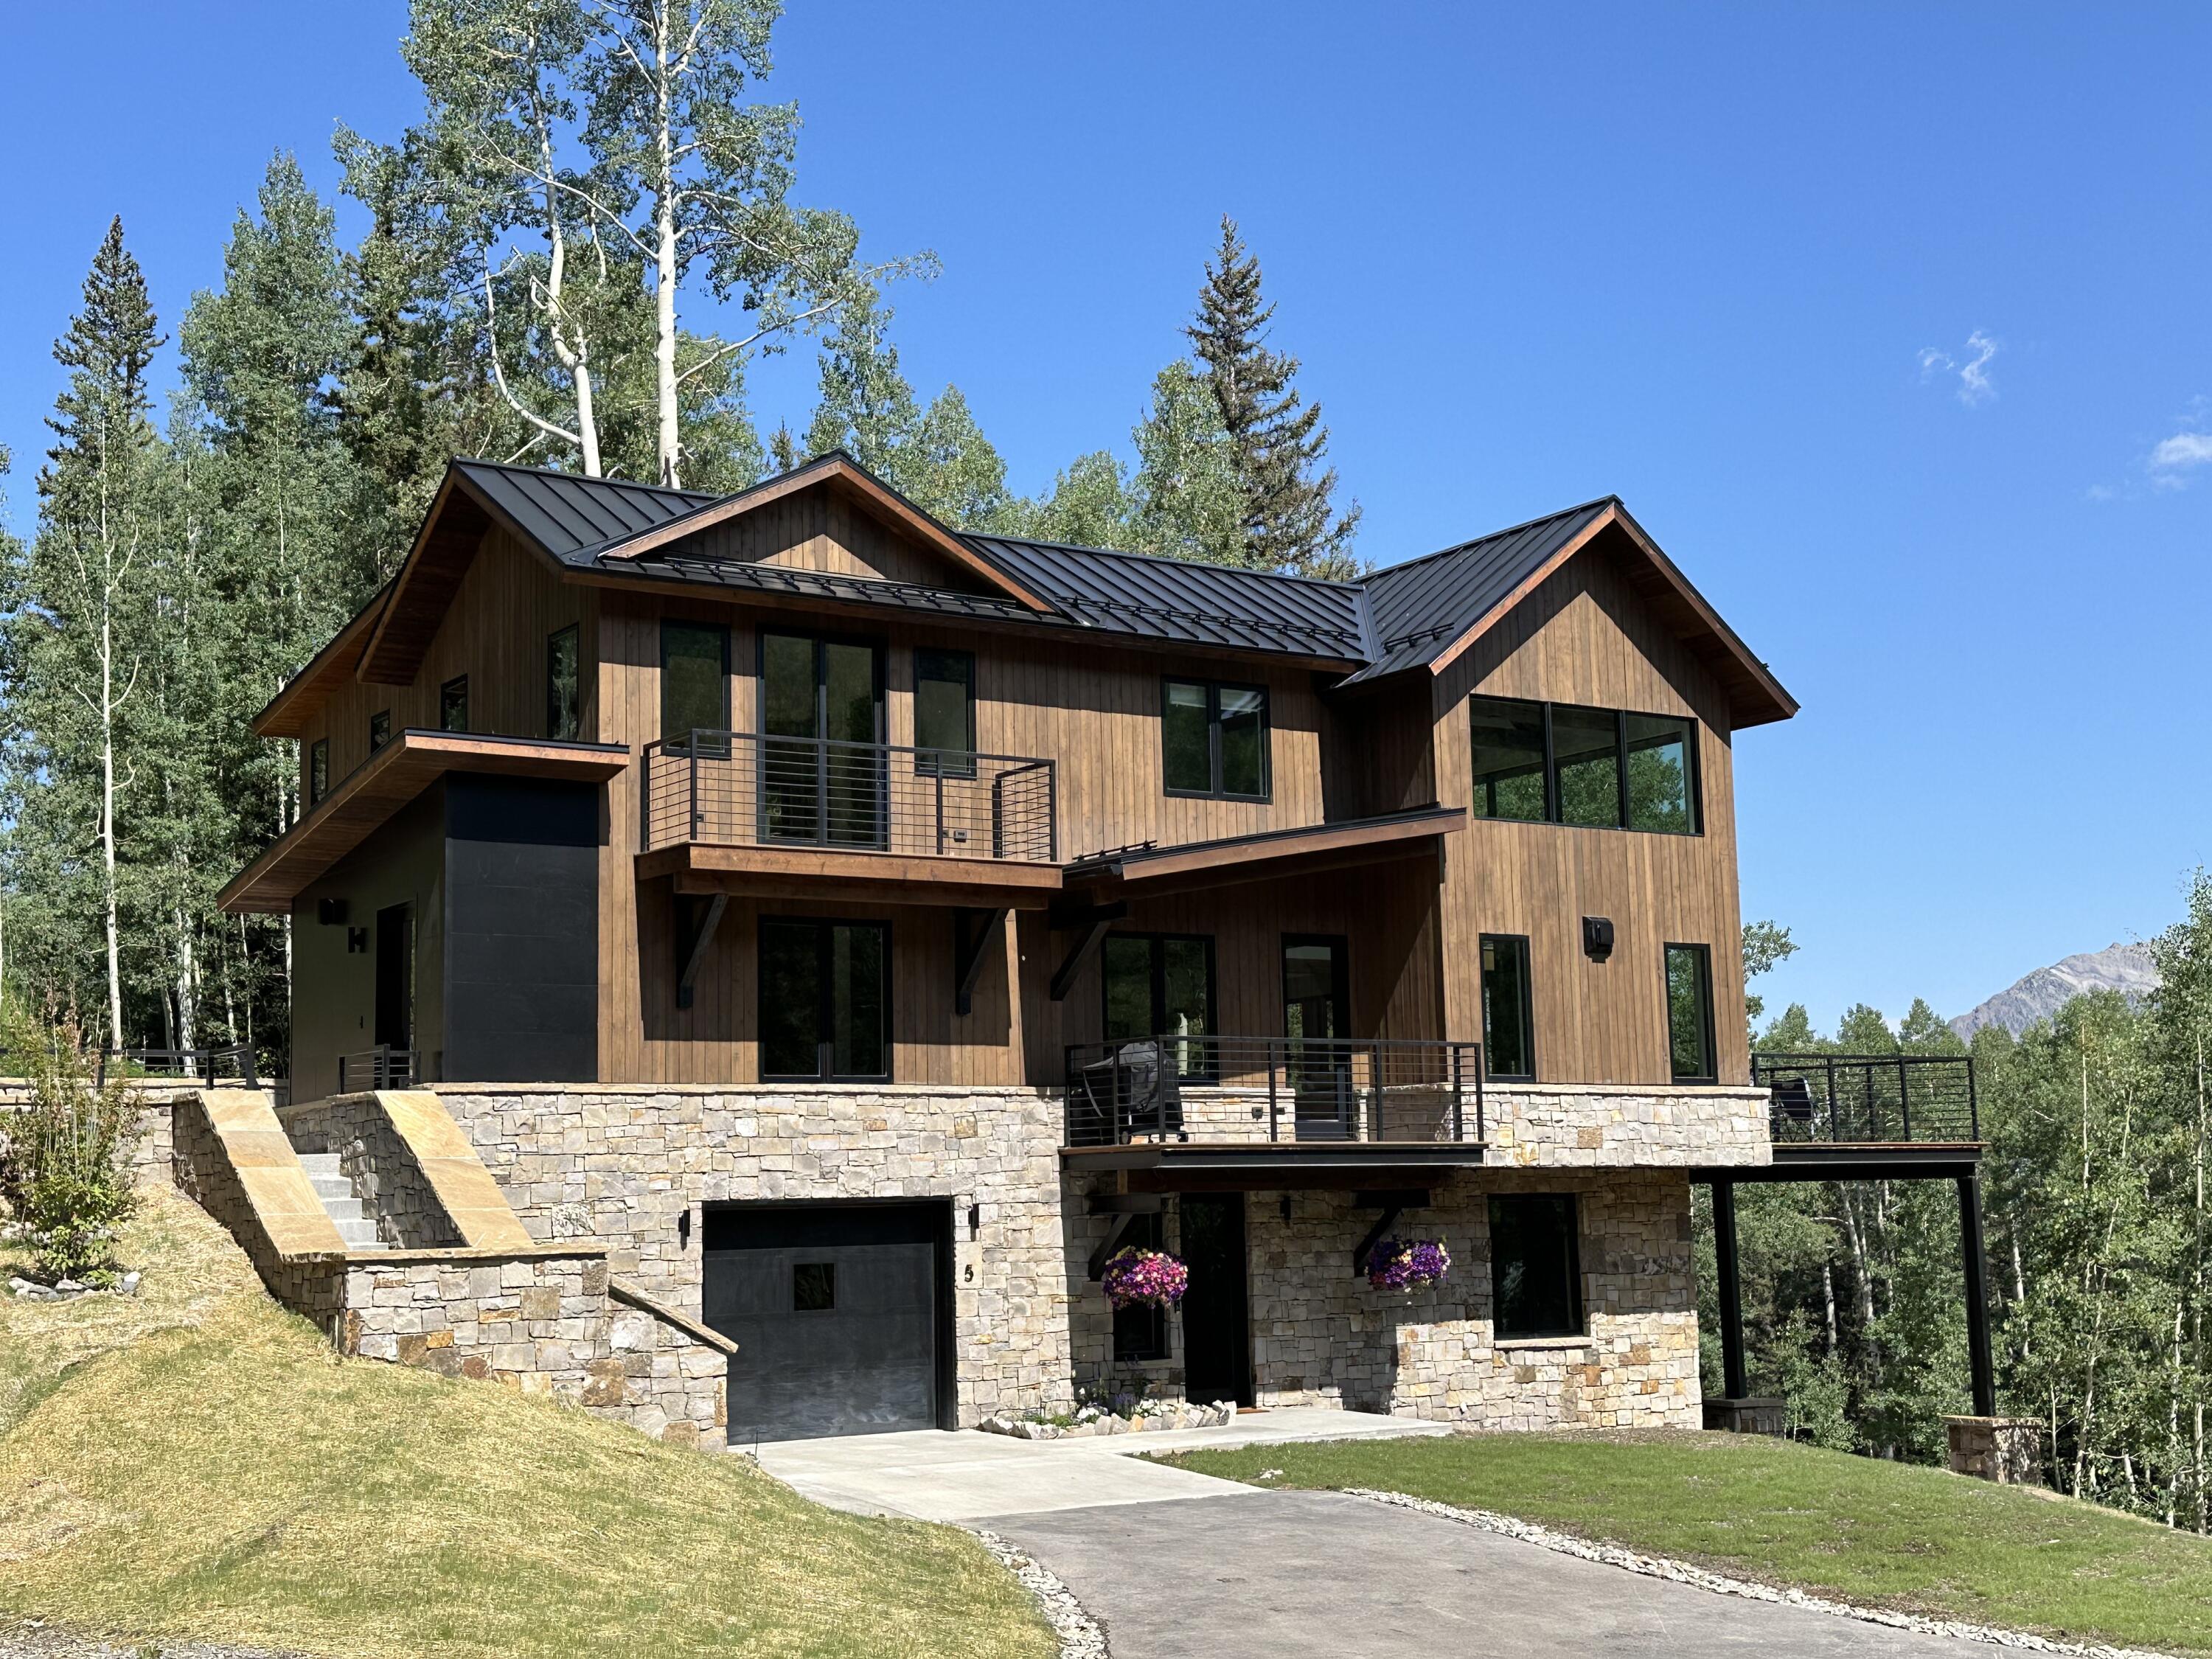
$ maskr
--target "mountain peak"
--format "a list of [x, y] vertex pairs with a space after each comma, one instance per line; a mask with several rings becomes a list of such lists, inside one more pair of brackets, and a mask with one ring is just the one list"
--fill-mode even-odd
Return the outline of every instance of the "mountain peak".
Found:
[[2074, 997], [2095, 989], [2119, 990], [2132, 1003], [2140, 1003], [2160, 982], [2148, 945], [2115, 943], [2100, 951], [2077, 954], [2031, 973], [1948, 1024], [1964, 1040], [1985, 1025], [2001, 1025], [2016, 1036], [2038, 1020], [2050, 1018]]

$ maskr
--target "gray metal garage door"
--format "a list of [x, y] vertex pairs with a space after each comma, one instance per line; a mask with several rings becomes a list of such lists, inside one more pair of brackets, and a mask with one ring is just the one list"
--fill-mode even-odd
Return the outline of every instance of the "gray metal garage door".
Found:
[[703, 1216], [704, 1321], [739, 1344], [727, 1373], [730, 1443], [939, 1427], [941, 1415], [940, 1371], [944, 1352], [942, 1263], [949, 1257], [951, 1206], [941, 1201], [892, 1205], [737, 1205], [709, 1208]]

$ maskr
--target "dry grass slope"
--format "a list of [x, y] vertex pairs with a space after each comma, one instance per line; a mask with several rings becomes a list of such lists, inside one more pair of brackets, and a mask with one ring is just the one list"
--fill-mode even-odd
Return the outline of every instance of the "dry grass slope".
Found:
[[970, 1537], [952, 1529], [847, 1516], [810, 1504], [741, 1460], [675, 1451], [584, 1413], [492, 1387], [334, 1356], [310, 1327], [270, 1304], [228, 1237], [183, 1200], [161, 1194], [136, 1224], [127, 1256], [149, 1268], [140, 1299], [0, 1306], [0, 1611], [134, 1637], [228, 1640], [337, 1656], [567, 1656], [597, 1651], [766, 1656], [961, 1656], [1043, 1659], [1055, 1646], [1024, 1590]]

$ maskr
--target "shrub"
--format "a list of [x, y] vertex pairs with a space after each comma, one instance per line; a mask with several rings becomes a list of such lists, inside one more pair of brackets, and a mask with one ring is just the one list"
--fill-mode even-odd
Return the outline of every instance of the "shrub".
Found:
[[5, 1115], [6, 1140], [0, 1146], [0, 1195], [32, 1248], [38, 1272], [46, 1277], [98, 1283], [114, 1273], [113, 1243], [119, 1224], [135, 1206], [126, 1158], [139, 1117], [132, 1089], [120, 1074], [100, 1080], [95, 1054], [74, 1011], [59, 1011], [50, 1002], [43, 1018], [14, 1007], [0, 1021], [0, 1045], [4, 1045], [7, 1073], [27, 1082], [31, 1097], [21, 1109]]

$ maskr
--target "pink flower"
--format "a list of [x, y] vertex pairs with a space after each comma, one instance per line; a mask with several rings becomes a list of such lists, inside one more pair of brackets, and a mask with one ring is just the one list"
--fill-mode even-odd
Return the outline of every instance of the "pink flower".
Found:
[[1102, 1278], [1103, 1290], [1115, 1309], [1135, 1305], [1172, 1307], [1181, 1301], [1188, 1286], [1188, 1271], [1185, 1264], [1163, 1251], [1130, 1245], [1117, 1252], [1106, 1264]]

